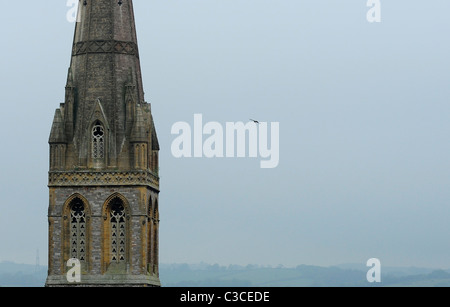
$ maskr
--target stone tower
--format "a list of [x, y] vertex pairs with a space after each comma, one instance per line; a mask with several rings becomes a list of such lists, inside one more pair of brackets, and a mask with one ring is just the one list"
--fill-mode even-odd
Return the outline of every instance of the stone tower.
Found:
[[[160, 286], [158, 263], [158, 241], [159, 219], [158, 203], [159, 187], [158, 162], [159, 146], [149, 103], [145, 102], [141, 73], [132, 0], [80, 0], [69, 71], [65, 91], [65, 100], [55, 112], [49, 140], [50, 150], [49, 191], [49, 267], [46, 286]], [[68, 259], [78, 259], [81, 270], [81, 282], [68, 282], [67, 272], [73, 268], [67, 265]]]

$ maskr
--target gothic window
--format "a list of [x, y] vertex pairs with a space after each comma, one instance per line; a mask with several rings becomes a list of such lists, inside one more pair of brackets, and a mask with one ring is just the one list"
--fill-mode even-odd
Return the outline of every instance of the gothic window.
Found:
[[71, 257], [79, 260], [82, 262], [86, 261], [86, 216], [84, 203], [78, 198], [76, 198], [71, 202], [70, 209], [70, 253]]
[[94, 126], [92, 132], [92, 155], [93, 159], [102, 159], [104, 158], [105, 150], [105, 136], [104, 129], [100, 122], [98, 121], [97, 121]]
[[153, 230], [153, 216], [152, 211], [153, 213], [152, 206], [153, 208], [152, 198], [150, 197], [148, 205], [148, 209], [147, 218], [148, 218], [147, 223], [148, 226], [147, 231], [147, 241], [148, 239], [147, 248], [147, 266], [148, 272], [152, 273], [153, 271], [152, 265], [153, 261], [152, 249], [153, 243], [153, 238], [152, 234]]
[[123, 203], [119, 198], [114, 198], [110, 206], [111, 245], [111, 263], [122, 263], [126, 262], [126, 216], [125, 209]]
[[158, 201], [157, 198], [156, 200], [153, 209], [153, 248], [153, 273], [157, 273], [158, 271], [158, 265], [159, 261], [158, 257], [159, 253], [159, 240], [158, 236], [159, 236], [158, 232], [159, 224]]

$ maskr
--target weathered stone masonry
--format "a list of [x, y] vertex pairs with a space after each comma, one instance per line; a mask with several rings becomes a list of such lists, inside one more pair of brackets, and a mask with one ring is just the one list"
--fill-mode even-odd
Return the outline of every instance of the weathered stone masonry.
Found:
[[[132, 1], [100, 0], [80, 1], [80, 21], [76, 25], [64, 101], [55, 112], [49, 140], [50, 149], [49, 194], [49, 269], [46, 286], [160, 286], [158, 263], [159, 243], [159, 145], [150, 105], [144, 99], [140, 64]], [[72, 258], [80, 258], [82, 267], [82, 283], [69, 283], [66, 277], [67, 261]]]

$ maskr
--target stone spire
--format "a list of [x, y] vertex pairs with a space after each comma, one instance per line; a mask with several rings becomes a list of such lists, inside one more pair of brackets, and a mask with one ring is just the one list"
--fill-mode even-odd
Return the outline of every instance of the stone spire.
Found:
[[[119, 1], [115, 0], [87, 0], [80, 2], [78, 23], [76, 23], [70, 67], [67, 80], [64, 114], [65, 128], [68, 141], [73, 143], [68, 145], [68, 164], [83, 167], [89, 167], [89, 145], [90, 131], [97, 101], [101, 101], [104, 117], [110, 121], [102, 124], [111, 128], [108, 135], [108, 160], [105, 166], [110, 167], [127, 168], [129, 164], [124, 146], [129, 139], [135, 113], [135, 106], [139, 104], [146, 105], [143, 88], [132, 0]], [[126, 99], [128, 97], [133, 97], [132, 101]]]
[[[70, 67], [68, 71], [64, 102], [56, 110], [49, 138], [50, 152], [48, 225], [49, 229], [49, 263], [46, 286], [160, 286], [159, 271], [159, 146], [150, 104], [145, 101], [141, 73], [132, 0], [80, 0], [78, 21], [75, 30]], [[68, 263], [75, 259], [79, 262], [80, 282], [74, 282], [67, 277]]]

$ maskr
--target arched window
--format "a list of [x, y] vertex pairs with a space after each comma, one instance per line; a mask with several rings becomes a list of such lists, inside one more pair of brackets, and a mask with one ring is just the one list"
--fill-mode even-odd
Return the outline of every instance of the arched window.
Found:
[[151, 195], [150, 198], [148, 202], [147, 219], [147, 270], [149, 273], [153, 273], [153, 239], [154, 241], [153, 232], [153, 203]]
[[126, 218], [126, 214], [123, 202], [120, 198], [116, 197], [111, 201], [110, 206], [110, 238], [111, 242], [110, 247], [111, 263], [126, 263], [126, 241], [127, 235]]
[[159, 262], [159, 220], [158, 203], [158, 199], [156, 199], [152, 209], [153, 210], [152, 215], [152, 247], [152, 257], [153, 263], [152, 272], [150, 273], [157, 274], [158, 274], [159, 268], [158, 270]]
[[92, 158], [95, 160], [104, 159], [105, 151], [105, 133], [104, 129], [102, 125], [99, 121], [97, 121], [94, 126], [92, 130]]
[[77, 259], [81, 262], [86, 262], [86, 217], [85, 206], [82, 200], [78, 198], [76, 198], [71, 201], [70, 206], [70, 254], [71, 258]]

